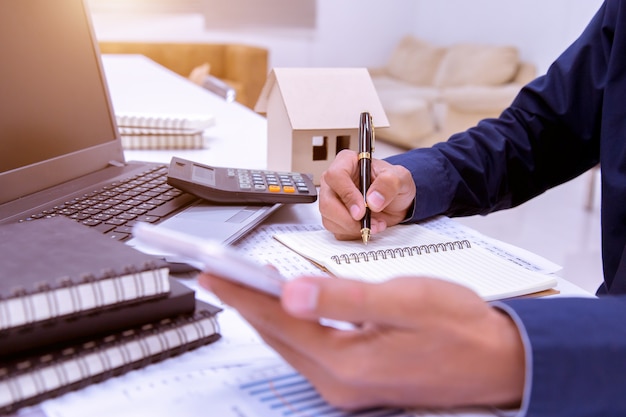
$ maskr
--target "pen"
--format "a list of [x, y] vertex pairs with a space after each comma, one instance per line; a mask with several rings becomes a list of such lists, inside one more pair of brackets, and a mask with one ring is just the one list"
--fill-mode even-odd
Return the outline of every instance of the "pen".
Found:
[[367, 244], [370, 238], [371, 226], [371, 212], [367, 204], [366, 195], [371, 182], [371, 161], [373, 149], [374, 134], [372, 118], [369, 112], [364, 112], [360, 114], [359, 129], [359, 149], [358, 154], [359, 172], [359, 187], [362, 194], [366, 209], [365, 214], [361, 220], [361, 235], [364, 244]]

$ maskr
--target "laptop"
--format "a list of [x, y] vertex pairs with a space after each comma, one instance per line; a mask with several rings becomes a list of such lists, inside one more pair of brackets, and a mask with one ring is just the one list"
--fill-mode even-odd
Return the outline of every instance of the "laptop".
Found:
[[[233, 243], [274, 212], [281, 205], [226, 206], [212, 205], [165, 184], [167, 167], [147, 162], [125, 161], [122, 147], [86, 0], [0, 0], [0, 42], [2, 53], [0, 64], [0, 98], [3, 102], [0, 114], [0, 224], [23, 221], [35, 221], [40, 218], [61, 215], [69, 217], [100, 231], [106, 236], [132, 244], [130, 229], [135, 221], [147, 221], [228, 244]], [[137, 197], [129, 204], [122, 203], [121, 198], [129, 195]], [[153, 191], [137, 196], [135, 189], [145, 192], [146, 187]]]

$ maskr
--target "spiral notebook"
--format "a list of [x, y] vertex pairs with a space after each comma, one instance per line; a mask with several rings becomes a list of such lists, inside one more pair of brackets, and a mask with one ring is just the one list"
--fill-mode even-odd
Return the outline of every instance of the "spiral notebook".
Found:
[[78, 344], [71, 344], [52, 351], [43, 351], [39, 354], [25, 357], [3, 358], [0, 368], [0, 414], [4, 414], [32, 404], [117, 376], [213, 342], [220, 338], [216, 314], [222, 310], [208, 303], [197, 301], [196, 307], [193, 313], [153, 322]]
[[86, 339], [174, 316], [193, 313], [196, 303], [194, 290], [174, 278], [170, 278], [170, 291], [166, 297], [155, 298], [135, 303], [127, 304], [79, 315], [36, 323], [11, 331], [0, 331], [0, 359], [30, 351], [53, 348], [71, 341], [81, 341]]
[[98, 232], [72, 220], [60, 216], [33, 221], [0, 225], [0, 318], [0, 333], [38, 323], [90, 313], [100, 310], [166, 296], [170, 290], [169, 270], [164, 262], [157, 258], [110, 239]]
[[201, 149], [206, 147], [203, 131], [214, 125], [216, 120], [210, 115], [158, 114], [130, 113], [122, 113], [116, 112], [116, 120], [124, 149]]
[[215, 124], [215, 119], [213, 115], [191, 114], [171, 114], [161, 113], [157, 114], [143, 113], [130, 113], [116, 112], [116, 121], [122, 134], [135, 134], [188, 133], [194, 133], [205, 130]]
[[445, 236], [417, 224], [395, 226], [376, 236], [365, 246], [361, 241], [339, 241], [327, 230], [275, 234], [275, 239], [334, 275], [340, 277], [359, 279], [370, 282], [380, 282], [399, 276], [426, 276], [444, 279], [469, 287], [487, 301], [515, 297], [543, 291], [556, 287], [557, 282], [554, 276], [529, 270], [496, 255], [467, 240], [451, 240]]
[[206, 142], [205, 137], [201, 131], [193, 133], [183, 134], [170, 133], [148, 134], [139, 133], [135, 134], [127, 134], [120, 127], [121, 141], [123, 148], [129, 150], [133, 149], [152, 150], [177, 149], [202, 149], [206, 147]]

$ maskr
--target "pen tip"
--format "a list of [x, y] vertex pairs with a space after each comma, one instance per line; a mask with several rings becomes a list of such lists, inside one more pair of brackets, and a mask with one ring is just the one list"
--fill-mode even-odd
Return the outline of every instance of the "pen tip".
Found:
[[362, 240], [365, 245], [367, 245], [368, 242], [370, 237], [370, 229], [366, 228], [362, 228], [361, 231]]

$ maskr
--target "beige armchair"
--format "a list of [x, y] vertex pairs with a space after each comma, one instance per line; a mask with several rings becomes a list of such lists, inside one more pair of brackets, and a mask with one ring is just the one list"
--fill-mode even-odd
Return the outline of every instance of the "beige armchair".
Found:
[[377, 137], [405, 148], [424, 147], [446, 140], [450, 135], [473, 126], [484, 118], [497, 117], [511, 102], [522, 86], [534, 78], [536, 70], [532, 64], [520, 61], [517, 48], [510, 46], [497, 46], [473, 44], [459, 44], [446, 47], [435, 46], [410, 36], [403, 38], [394, 50], [386, 67], [369, 70], [391, 127], [377, 130]]
[[266, 79], [268, 71], [268, 49], [249, 45], [212, 43], [169, 43], [147, 42], [120, 42], [104, 41], [99, 43], [101, 53], [122, 54], [139, 54], [144, 55], [167, 68], [185, 77], [189, 77], [193, 72], [198, 76], [198, 69], [205, 70], [211, 75], [220, 79], [232, 87], [236, 92], [236, 100], [250, 108], [254, 107]]

